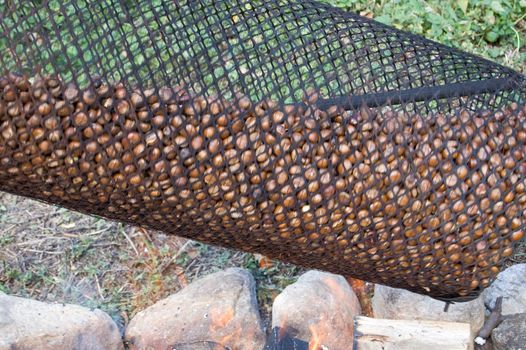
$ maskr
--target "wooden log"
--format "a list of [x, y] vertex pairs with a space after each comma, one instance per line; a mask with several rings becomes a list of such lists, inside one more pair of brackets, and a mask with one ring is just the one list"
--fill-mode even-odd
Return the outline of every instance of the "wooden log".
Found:
[[473, 335], [468, 323], [445, 322], [437, 321], [401, 320], [376, 319], [361, 316], [357, 316], [354, 321], [354, 350], [446, 350], [473, 350]]

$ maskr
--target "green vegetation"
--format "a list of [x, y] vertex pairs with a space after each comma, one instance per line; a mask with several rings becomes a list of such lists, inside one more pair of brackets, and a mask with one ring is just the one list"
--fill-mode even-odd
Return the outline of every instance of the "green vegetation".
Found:
[[[290, 3], [286, 0], [275, 2], [276, 9], [266, 12], [258, 12], [257, 7], [261, 0], [256, 0], [239, 9], [226, 2], [216, 2], [214, 10], [197, 1], [191, 7], [183, 6], [187, 1], [164, 1], [160, 0], [134, 1], [125, 0], [69, 1], [50, 0], [47, 8], [35, 7], [41, 0], [16, 4], [10, 0], [0, 7], [0, 12], [16, 7], [16, 11], [4, 17], [2, 27], [8, 35], [0, 38], [0, 61], [8, 69], [18, 71], [23, 67], [29, 75], [34, 75], [36, 69], [45, 74], [59, 73], [65, 81], [73, 79], [83, 85], [93, 78], [101, 76], [113, 81], [125, 80], [131, 85], [151, 86], [153, 82], [159, 85], [187, 85], [197, 94], [211, 95], [220, 91], [227, 99], [234, 93], [233, 82], [245, 93], [257, 99], [265, 95], [280, 96], [299, 101], [305, 87], [319, 86], [323, 96], [345, 94], [355, 76], [341, 76], [327, 84], [327, 77], [353, 68], [361, 72], [360, 62], [352, 62], [352, 55], [342, 55], [339, 48], [318, 52], [330, 31], [326, 31], [328, 23], [323, 20], [315, 21], [296, 16], [301, 7], [297, 2], [281, 12]], [[485, 57], [524, 72], [526, 68], [526, 0], [321, 0], [379, 21]], [[355, 42], [352, 50], [360, 50], [365, 42]], [[384, 69], [373, 61], [373, 70]], [[268, 59], [262, 63], [259, 55], [268, 55]], [[297, 29], [308, 27], [316, 33]], [[13, 50], [1, 50], [4, 46]], [[381, 57], [389, 62], [390, 57]], [[196, 20], [207, 17], [207, 21]]]
[[427, 38], [485, 57], [516, 69], [522, 72], [526, 72], [526, 0], [325, 0], [325, 2], [371, 17], [378, 21], [404, 30], [423, 35]]

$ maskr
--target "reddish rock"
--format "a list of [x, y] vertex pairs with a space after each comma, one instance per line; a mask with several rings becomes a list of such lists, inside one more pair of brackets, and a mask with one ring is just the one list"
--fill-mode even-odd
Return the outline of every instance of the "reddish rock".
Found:
[[273, 316], [272, 327], [280, 327], [286, 330], [294, 331], [296, 338], [309, 342], [313, 348], [315, 344], [322, 345], [331, 350], [347, 350], [352, 347], [353, 335], [353, 318], [361, 313], [361, 308], [357, 297], [347, 282], [342, 276], [316, 271], [309, 271], [300, 277], [297, 282], [287, 287], [274, 301], [272, 312]]
[[262, 349], [265, 342], [265, 336], [262, 327], [257, 304], [254, 279], [248, 271], [241, 269], [234, 268], [212, 274], [194, 282], [179, 292], [164, 299], [137, 314], [131, 321], [126, 330], [125, 338], [131, 350], [154, 349], [153, 350], [203, 348], [212, 344], [218, 344], [228, 348], [239, 350], [247, 350]]

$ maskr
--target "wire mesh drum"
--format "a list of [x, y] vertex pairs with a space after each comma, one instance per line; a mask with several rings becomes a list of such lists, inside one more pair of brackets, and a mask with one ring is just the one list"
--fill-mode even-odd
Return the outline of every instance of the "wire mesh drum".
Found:
[[494, 63], [315, 1], [110, 0], [98, 1], [4, 1], [0, 7], [0, 189], [102, 217], [160, 230], [205, 242], [268, 255], [281, 260], [418, 292], [442, 299], [469, 300], [490, 284], [523, 238], [526, 209], [526, 77]]

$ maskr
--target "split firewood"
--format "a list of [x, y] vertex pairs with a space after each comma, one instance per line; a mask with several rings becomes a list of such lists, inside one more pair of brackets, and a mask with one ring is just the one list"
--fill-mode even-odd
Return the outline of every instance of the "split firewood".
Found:
[[471, 329], [468, 323], [445, 322], [437, 321], [376, 319], [360, 316], [355, 317], [354, 338], [354, 350], [441, 350], [445, 349], [452, 350], [472, 350], [473, 346]]

